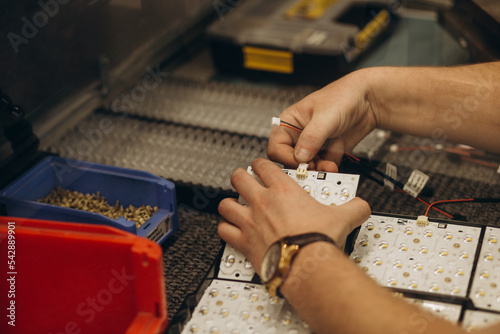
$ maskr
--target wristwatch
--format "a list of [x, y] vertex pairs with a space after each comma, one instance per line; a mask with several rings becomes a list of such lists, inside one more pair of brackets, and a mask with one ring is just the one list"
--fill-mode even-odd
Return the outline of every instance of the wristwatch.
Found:
[[279, 289], [288, 274], [293, 259], [301, 248], [311, 243], [321, 241], [328, 242], [336, 246], [336, 244], [332, 239], [325, 235], [320, 233], [307, 233], [294, 236], [289, 236], [275, 242], [269, 247], [264, 256], [261, 266], [261, 280], [265, 285], [270, 295], [274, 297], [277, 296], [282, 297]]

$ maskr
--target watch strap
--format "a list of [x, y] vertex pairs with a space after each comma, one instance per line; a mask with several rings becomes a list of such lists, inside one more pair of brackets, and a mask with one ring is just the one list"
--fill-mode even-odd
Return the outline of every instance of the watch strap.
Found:
[[299, 248], [304, 247], [304, 246], [313, 242], [322, 241], [328, 242], [338, 247], [336, 243], [330, 238], [324, 234], [315, 232], [311, 233], [307, 233], [294, 236], [289, 236], [284, 238], [283, 241], [287, 244], [294, 244], [299, 246]]

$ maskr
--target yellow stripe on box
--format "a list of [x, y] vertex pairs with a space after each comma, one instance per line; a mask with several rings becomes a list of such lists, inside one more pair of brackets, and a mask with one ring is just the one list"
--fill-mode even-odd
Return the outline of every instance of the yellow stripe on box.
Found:
[[293, 65], [293, 54], [288, 51], [275, 50], [246, 46], [243, 47], [244, 61], [244, 68], [250, 69], [281, 73], [292, 74], [294, 70]]
[[284, 16], [289, 19], [295, 19], [316, 20], [320, 18], [331, 6], [338, 2], [338, 0], [300, 0], [285, 12]]

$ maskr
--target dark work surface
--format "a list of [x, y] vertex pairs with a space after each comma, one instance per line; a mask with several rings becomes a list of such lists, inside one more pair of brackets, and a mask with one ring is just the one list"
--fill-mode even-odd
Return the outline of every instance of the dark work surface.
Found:
[[186, 296], [193, 294], [209, 270], [222, 246], [220, 239], [217, 234], [217, 226], [220, 219], [220, 215], [205, 213], [191, 209], [181, 204], [178, 209], [179, 217], [179, 228], [167, 241], [163, 246], [164, 251], [163, 260], [166, 286], [169, 321], [175, 315]]

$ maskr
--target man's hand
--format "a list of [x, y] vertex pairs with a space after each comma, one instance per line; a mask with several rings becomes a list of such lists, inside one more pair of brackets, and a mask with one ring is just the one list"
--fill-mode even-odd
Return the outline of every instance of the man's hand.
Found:
[[369, 92], [366, 78], [368, 70], [360, 70], [338, 80], [320, 90], [309, 95], [297, 103], [286, 109], [280, 116], [282, 120], [303, 128], [303, 133], [284, 127], [274, 128], [271, 132], [267, 154], [270, 159], [295, 168], [300, 163], [311, 163], [309, 167], [313, 169], [335, 172], [345, 150], [350, 152], [361, 139], [377, 126], [377, 118], [371, 104], [368, 100]]
[[370, 209], [367, 203], [361, 199], [356, 198], [341, 206], [328, 206], [321, 204], [303, 190], [300, 186], [273, 163], [264, 159], [256, 159], [252, 164], [253, 170], [264, 183], [264, 187], [243, 169], [236, 169], [231, 178], [231, 182], [240, 195], [247, 200], [248, 206], [241, 205], [234, 199], [224, 199], [219, 206], [219, 212], [227, 220], [220, 223], [218, 230], [219, 235], [227, 242], [243, 253], [252, 264], [259, 275], [262, 260], [267, 248], [275, 241], [286, 236], [312, 232], [318, 232], [326, 234], [342, 247], [348, 234], [368, 218], [370, 214]]

